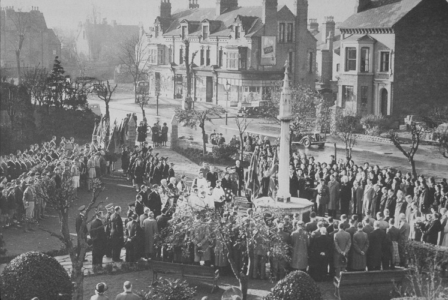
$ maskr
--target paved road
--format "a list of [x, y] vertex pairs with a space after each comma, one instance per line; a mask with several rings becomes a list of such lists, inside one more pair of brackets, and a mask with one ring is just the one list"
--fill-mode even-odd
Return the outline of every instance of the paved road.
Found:
[[[381, 166], [396, 168], [406, 172], [410, 170], [410, 166], [406, 158], [397, 150], [393, 146], [361, 143], [358, 150], [364, 149], [369, 151], [354, 151], [353, 158], [356, 163], [361, 163], [368, 162], [372, 164], [377, 164]], [[428, 176], [433, 176], [437, 178], [443, 178], [448, 177], [448, 160], [443, 158], [433, 149], [426, 147], [416, 155], [417, 167], [417, 171]], [[110, 103], [111, 120], [117, 119], [118, 122], [128, 114], [133, 113], [137, 114], [138, 120], [142, 120], [142, 113], [139, 105], [134, 103], [133, 94], [119, 94]], [[156, 116], [156, 108], [155, 99], [151, 98], [149, 104], [144, 108], [150, 125], [157, 120], [161, 122], [169, 122], [173, 116], [175, 107], [179, 107], [181, 103], [180, 100], [164, 99], [159, 99], [159, 116]], [[221, 119], [216, 119], [206, 125], [206, 131], [210, 133], [214, 130], [218, 132], [223, 133], [227, 140], [239, 132], [235, 129], [235, 124], [233, 119], [228, 119], [228, 126], [225, 125], [225, 118]], [[248, 131], [269, 136], [273, 139], [279, 134], [279, 129], [274, 125], [265, 120], [253, 120]], [[308, 154], [313, 156], [320, 161], [329, 161], [331, 154], [334, 154], [334, 148], [332, 144], [328, 145], [322, 150], [312, 148], [307, 150], [302, 148], [301, 150]], [[193, 136], [194, 140], [201, 141], [201, 134], [199, 130], [183, 127], [179, 127], [179, 136]], [[98, 100], [93, 98], [88, 100], [90, 103], [100, 104], [102, 110], [104, 113], [104, 104]], [[345, 158], [345, 152], [343, 149], [337, 149], [337, 158]], [[197, 103], [195, 108], [201, 108], [208, 107], [213, 104], [207, 103]], [[230, 108], [230, 115], [234, 115], [236, 111]], [[343, 148], [342, 142], [338, 142], [338, 148]]]

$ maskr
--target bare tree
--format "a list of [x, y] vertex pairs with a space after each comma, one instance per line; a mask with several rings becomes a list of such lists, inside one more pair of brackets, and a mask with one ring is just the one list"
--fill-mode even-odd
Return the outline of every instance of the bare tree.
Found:
[[40, 67], [35, 68], [26, 70], [23, 75], [23, 79], [22, 83], [27, 89], [29, 93], [32, 97], [34, 102], [34, 106], [42, 106], [45, 98], [47, 94], [47, 81], [49, 74], [48, 69]]
[[99, 81], [95, 84], [93, 86], [93, 93], [95, 93], [99, 99], [103, 100], [105, 104], [106, 108], [105, 118], [110, 119], [110, 115], [109, 104], [114, 93], [117, 87], [116, 83], [115, 86], [111, 86], [109, 80], [105, 80], [107, 81]]
[[212, 122], [212, 117], [219, 117], [227, 111], [220, 106], [214, 106], [214, 107], [203, 110], [188, 109], [184, 110], [179, 108], [176, 108], [175, 114], [179, 122], [188, 127], [196, 129], [199, 126], [202, 132], [203, 148], [203, 155], [207, 154], [206, 153], [206, 146], [207, 136], [205, 132], [205, 122]]
[[355, 133], [359, 125], [359, 118], [354, 112], [347, 110], [343, 111], [336, 107], [335, 108], [334, 117], [335, 119], [333, 131], [345, 144], [346, 156], [347, 161], [351, 160], [352, 156], [352, 150], [356, 143], [357, 137]]
[[14, 25], [14, 29], [15, 35], [11, 38], [15, 39], [10, 43], [13, 45], [16, 58], [17, 69], [18, 73], [18, 79], [19, 85], [21, 82], [21, 63], [20, 61], [22, 49], [25, 39], [26, 35], [29, 31], [32, 24], [30, 24], [30, 19], [27, 13], [19, 11], [15, 12], [8, 15]]
[[121, 43], [118, 56], [121, 64], [125, 69], [127, 74], [128, 74], [133, 78], [134, 88], [134, 96], [136, 101], [137, 93], [137, 85], [138, 81], [142, 80], [146, 75], [148, 65], [149, 61], [146, 56], [147, 52], [148, 44], [144, 42], [143, 36], [144, 32], [139, 35], [135, 35], [128, 38], [122, 43]]
[[106, 112], [103, 118], [102, 117], [103, 127], [104, 129], [105, 127], [104, 144], [106, 147], [109, 143], [110, 133], [110, 113], [109, 104], [114, 93], [117, 87], [117, 83], [113, 88], [110, 84], [109, 80], [106, 81], [100, 81], [93, 86], [93, 91], [97, 96], [99, 98], [104, 101], [106, 108]]
[[402, 144], [397, 133], [390, 130], [389, 137], [391, 141], [398, 150], [403, 153], [403, 154], [408, 160], [411, 165], [412, 171], [414, 178], [417, 178], [417, 174], [414, 157], [419, 148], [421, 136], [423, 132], [423, 128], [414, 123], [412, 123], [410, 127], [411, 133], [411, 144], [408, 150], [405, 150]]
[[243, 161], [244, 157], [244, 134], [246, 131], [249, 125], [251, 124], [252, 120], [248, 120], [246, 116], [245, 115], [242, 117], [238, 116], [235, 118], [235, 122], [239, 133], [240, 145], [240, 161]]
[[59, 233], [40, 228], [48, 233], [52, 236], [57, 238], [62, 243], [69, 254], [72, 264], [71, 278], [74, 285], [74, 290], [72, 296], [72, 300], [83, 300], [83, 288], [84, 276], [83, 265], [88, 247], [86, 229], [88, 224], [93, 221], [94, 216], [89, 217], [89, 212], [99, 207], [103, 203], [98, 201], [99, 195], [105, 189], [100, 180], [95, 179], [93, 186], [92, 198], [86, 207], [85, 215], [80, 226], [81, 230], [77, 231], [77, 245], [73, 242], [69, 227], [69, 211], [73, 206], [77, 199], [77, 194], [70, 177], [63, 177], [61, 185], [57, 187], [53, 179], [42, 180], [43, 191], [39, 192], [39, 196], [46, 201], [47, 205], [54, 209], [58, 215], [61, 227]]

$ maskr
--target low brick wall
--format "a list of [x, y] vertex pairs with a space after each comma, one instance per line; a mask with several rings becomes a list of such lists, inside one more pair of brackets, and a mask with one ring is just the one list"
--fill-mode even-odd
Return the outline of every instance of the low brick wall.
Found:
[[356, 134], [354, 135], [358, 141], [363, 141], [375, 143], [387, 144], [392, 145], [393, 143], [388, 139], [383, 137], [377, 136], [373, 136], [361, 134]]

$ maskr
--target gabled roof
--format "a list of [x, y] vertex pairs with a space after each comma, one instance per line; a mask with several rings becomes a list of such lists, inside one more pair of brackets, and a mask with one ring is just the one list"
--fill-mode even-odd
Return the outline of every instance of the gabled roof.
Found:
[[391, 28], [413, 9], [424, 0], [384, 0], [382, 1], [374, 1], [369, 5], [367, 10], [355, 14], [350, 17], [339, 26], [340, 29], [364, 29], [387, 28]]
[[[200, 22], [206, 19], [219, 22], [220, 25], [211, 36], [229, 36], [231, 32], [227, 29], [234, 22], [236, 17], [239, 16], [244, 17], [245, 22], [250, 23], [250, 19], [245, 17], [261, 18], [262, 14], [262, 6], [250, 6], [248, 7], [241, 7], [224, 13], [217, 17], [215, 8], [202, 8], [177, 12], [172, 17], [171, 23], [164, 35], [173, 36], [181, 34], [178, 28], [182, 20], [192, 21], [196, 21]], [[253, 22], [249, 25], [249, 29], [253, 27], [254, 23]], [[248, 34], [252, 32], [252, 31], [245, 33]]]
[[344, 42], [349, 41], [377, 41], [369, 35], [358, 34], [354, 34], [344, 39]]

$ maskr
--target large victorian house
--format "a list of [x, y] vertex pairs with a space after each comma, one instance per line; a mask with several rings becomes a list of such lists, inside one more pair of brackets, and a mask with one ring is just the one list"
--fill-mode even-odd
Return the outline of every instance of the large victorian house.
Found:
[[448, 87], [448, 56], [444, 49], [448, 49], [448, 4], [446, 0], [358, 0], [355, 13], [340, 25], [341, 41], [334, 51], [334, 76], [338, 83], [337, 105], [360, 114], [371, 113], [401, 117], [407, 114], [415, 114], [432, 107], [447, 103]]
[[277, 0], [260, 0], [260, 6], [242, 7], [238, 5], [238, 0], [216, 0], [216, 8], [200, 8], [196, 0], [189, 0], [189, 8], [172, 15], [170, 0], [161, 0], [159, 15], [156, 19], [152, 31], [145, 32], [141, 35], [147, 44], [147, 56], [149, 60], [149, 73], [151, 94], [160, 89], [161, 96], [180, 98], [185, 96], [186, 69], [184, 60], [185, 50], [185, 39], [190, 41], [190, 57], [195, 53], [192, 97], [197, 101], [216, 102], [227, 100], [227, 91], [232, 102], [250, 102], [270, 99], [271, 88], [277, 85], [282, 78], [286, 60], [289, 65], [295, 85], [306, 85], [314, 88], [315, 78], [315, 66], [316, 40], [307, 29], [307, 21], [308, 5], [306, 0], [297, 0], [295, 14], [285, 6], [279, 9]]

